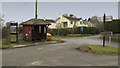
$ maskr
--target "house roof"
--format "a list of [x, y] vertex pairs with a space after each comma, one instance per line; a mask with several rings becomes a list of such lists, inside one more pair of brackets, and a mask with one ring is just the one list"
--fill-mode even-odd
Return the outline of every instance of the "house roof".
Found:
[[56, 21], [60, 19], [60, 18], [59, 16], [56, 20]]
[[79, 18], [67, 16], [65, 16], [64, 15], [62, 16], [72, 21], [78, 21], [82, 19], [83, 18]]
[[42, 19], [38, 19], [32, 18], [34, 19], [31, 19], [27, 21], [21, 23], [20, 25], [50, 25], [50, 23], [48, 23]]
[[89, 21], [85, 20], [84, 23], [84, 24], [89, 25], [93, 25], [93, 23]]
[[56, 23], [55, 20], [49, 19], [44, 20], [48, 23]]
[[[67, 16], [64, 15], [62, 16], [70, 20], [71, 21], [79, 21], [83, 18], [79, 18]], [[60, 19], [60, 17], [56, 19], [56, 21]]]

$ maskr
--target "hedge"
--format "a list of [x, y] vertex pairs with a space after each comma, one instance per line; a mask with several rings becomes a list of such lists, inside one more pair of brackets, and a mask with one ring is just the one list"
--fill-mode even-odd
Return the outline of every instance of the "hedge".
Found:
[[94, 27], [83, 27], [84, 30], [82, 31], [79, 29], [82, 27], [78, 27], [74, 28], [67, 28], [53, 29], [48, 29], [48, 33], [51, 33], [53, 35], [58, 35], [58, 31], [59, 33], [59, 35], [65, 35], [63, 36], [70, 34], [99, 34], [100, 32], [100, 30], [98, 28]]
[[120, 33], [120, 29], [119, 31], [120, 25], [120, 19], [115, 19], [117, 20], [113, 20], [105, 23], [105, 30], [107, 31], [111, 31], [115, 34]]

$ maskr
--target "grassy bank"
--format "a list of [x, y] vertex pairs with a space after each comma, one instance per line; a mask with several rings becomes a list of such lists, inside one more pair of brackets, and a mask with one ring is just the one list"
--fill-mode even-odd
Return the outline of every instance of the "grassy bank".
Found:
[[85, 46], [77, 48], [76, 49], [83, 52], [96, 54], [97, 55], [114, 55], [112, 56], [116, 55], [120, 55], [120, 51], [119, 53], [120, 49], [120, 48], [109, 46], [104, 47], [101, 45], [87, 45], [89, 46]]

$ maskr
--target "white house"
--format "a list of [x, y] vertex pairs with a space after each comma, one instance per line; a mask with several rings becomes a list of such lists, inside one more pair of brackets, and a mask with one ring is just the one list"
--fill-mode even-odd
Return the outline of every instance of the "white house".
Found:
[[45, 19], [44, 17], [44, 19], [46, 22], [52, 24], [48, 26], [48, 28], [53, 29], [57, 28], [56, 27], [56, 21], [51, 19]]
[[84, 24], [87, 25], [89, 26], [87, 27], [93, 27], [95, 25], [93, 23], [87, 20], [84, 20]]
[[83, 26], [87, 27], [89, 25], [84, 24], [84, 23], [82, 18], [78, 18], [73, 15], [72, 14], [68, 16], [67, 14], [63, 15], [64, 14], [60, 14], [58, 19], [56, 21], [56, 26], [59, 26], [61, 28], [73, 28], [74, 26], [79, 27]]

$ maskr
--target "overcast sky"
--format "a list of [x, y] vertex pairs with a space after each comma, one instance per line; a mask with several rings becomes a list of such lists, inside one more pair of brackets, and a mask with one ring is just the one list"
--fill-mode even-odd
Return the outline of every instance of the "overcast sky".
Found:
[[[118, 3], [116, 2], [38, 2], [38, 18], [43, 18], [45, 17], [51, 19], [57, 19], [60, 13], [65, 14], [65, 13], [70, 14], [72, 14], [78, 17], [83, 17], [81, 18], [86, 19], [93, 16], [103, 16], [104, 13], [109, 16], [112, 15], [114, 19], [117, 19], [118, 17]], [[30, 20], [28, 19], [34, 18], [35, 14], [34, 11], [35, 13], [35, 3], [33, 2], [3, 2], [2, 5], [2, 11], [5, 17], [5, 22], [11, 21], [15, 21], [21, 23], [23, 21]]]

